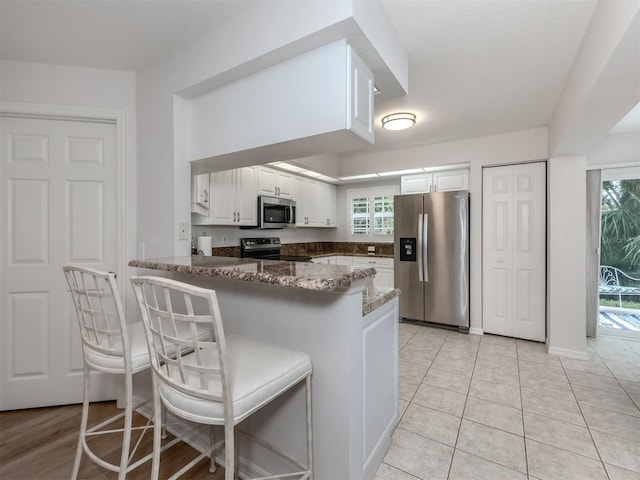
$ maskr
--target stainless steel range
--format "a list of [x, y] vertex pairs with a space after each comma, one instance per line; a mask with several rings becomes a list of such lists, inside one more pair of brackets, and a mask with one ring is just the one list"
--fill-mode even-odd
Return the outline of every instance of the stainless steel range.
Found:
[[281, 255], [282, 246], [279, 237], [264, 237], [262, 238], [241, 238], [241, 257], [246, 258], [256, 258], [268, 260], [293, 261], [296, 262], [311, 262], [312, 256], [299, 256]]

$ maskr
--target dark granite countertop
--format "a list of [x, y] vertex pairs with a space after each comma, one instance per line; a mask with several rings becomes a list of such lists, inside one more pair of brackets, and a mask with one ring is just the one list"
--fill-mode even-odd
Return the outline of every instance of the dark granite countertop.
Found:
[[310, 290], [325, 291], [342, 291], [350, 287], [354, 281], [374, 277], [376, 272], [374, 268], [369, 268], [352, 272], [349, 266], [325, 265], [303, 262], [290, 262], [231, 257], [199, 256], [190, 256], [145, 260], [133, 260], [129, 262], [129, 266], [134, 267], [221, 278], [285, 286]]
[[369, 313], [388, 302], [392, 299], [400, 295], [401, 291], [396, 288], [372, 288], [366, 288], [363, 294], [363, 316]]

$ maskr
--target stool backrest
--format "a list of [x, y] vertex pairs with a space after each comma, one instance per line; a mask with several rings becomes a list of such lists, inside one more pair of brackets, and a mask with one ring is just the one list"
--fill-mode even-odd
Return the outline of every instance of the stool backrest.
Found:
[[63, 270], [73, 299], [84, 349], [89, 349], [103, 354], [126, 358], [126, 353], [129, 349], [125, 317], [117, 286], [115, 274], [111, 272], [104, 272], [88, 268], [69, 266], [64, 266]]
[[[147, 276], [133, 276], [131, 281], [142, 316], [153, 369], [161, 381], [186, 394], [205, 399], [225, 403], [230, 408], [230, 389], [227, 381], [228, 377], [226, 369], [226, 343], [219, 308], [215, 291], [198, 287], [164, 278]], [[209, 326], [211, 331], [204, 341], [201, 332], [203, 326]]]

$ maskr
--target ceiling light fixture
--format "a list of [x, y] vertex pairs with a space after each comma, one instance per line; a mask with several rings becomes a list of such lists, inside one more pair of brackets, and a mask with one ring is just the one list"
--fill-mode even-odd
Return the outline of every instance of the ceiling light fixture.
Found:
[[388, 130], [403, 130], [412, 127], [416, 122], [416, 115], [412, 113], [405, 112], [401, 112], [388, 115], [382, 118], [381, 123], [382, 123], [382, 127]]

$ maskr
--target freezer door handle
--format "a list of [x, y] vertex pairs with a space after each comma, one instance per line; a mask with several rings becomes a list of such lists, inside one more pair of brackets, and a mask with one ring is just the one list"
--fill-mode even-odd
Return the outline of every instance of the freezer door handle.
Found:
[[428, 255], [428, 242], [429, 238], [428, 231], [428, 214], [423, 214], [423, 241], [421, 244], [422, 253], [423, 267], [423, 272], [424, 282], [429, 282]]
[[418, 217], [418, 238], [417, 240], [418, 244], [416, 249], [417, 251], [417, 261], [418, 265], [419, 281], [422, 282], [428, 281], [427, 254], [427, 232], [428, 214], [420, 214]]

